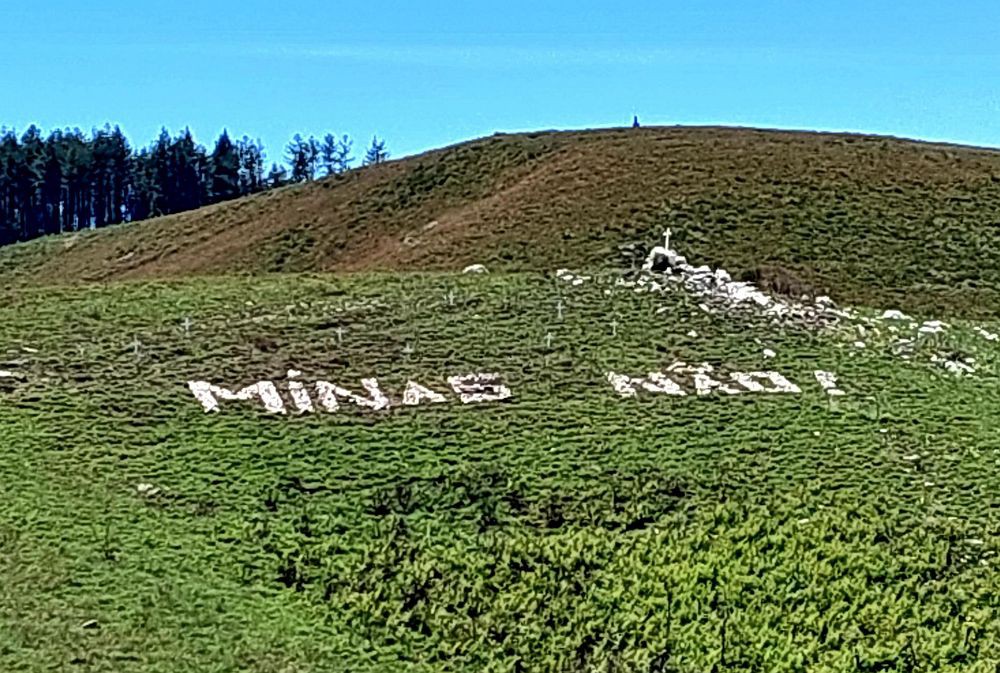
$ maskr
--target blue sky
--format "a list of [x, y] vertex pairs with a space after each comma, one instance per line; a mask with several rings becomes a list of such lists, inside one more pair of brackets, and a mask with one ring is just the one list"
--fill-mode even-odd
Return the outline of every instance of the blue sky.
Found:
[[202, 144], [211, 145], [221, 129], [262, 138], [273, 160], [293, 133], [348, 133], [362, 146], [377, 132], [395, 157], [499, 131], [627, 125], [635, 112], [644, 124], [717, 124], [862, 131], [1000, 147], [1000, 2], [959, 2], [665, 2], [509, 1], [503, 2], [297, 2], [293, 0], [175, 0], [171, 2], [106, 0], [0, 0], [0, 125], [86, 128], [117, 121], [134, 141], [145, 146], [164, 125], [174, 132], [188, 125]]

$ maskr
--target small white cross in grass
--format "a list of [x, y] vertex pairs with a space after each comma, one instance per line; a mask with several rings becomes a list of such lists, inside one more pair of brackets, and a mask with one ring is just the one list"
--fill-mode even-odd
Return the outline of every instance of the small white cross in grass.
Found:
[[553, 336], [551, 332], [546, 334], [545, 338], [546, 344], [546, 348], [550, 350], [552, 346]]
[[455, 300], [455, 296], [454, 291], [450, 290], [447, 295], [447, 299], [449, 307], [454, 306]]
[[341, 345], [343, 341], [344, 329], [341, 325], [336, 328], [337, 339], [338, 341], [338, 345]]
[[557, 315], [559, 320], [563, 319], [564, 306], [560, 298], [556, 305]]
[[414, 354], [415, 350], [410, 343], [406, 343], [405, 347], [402, 349], [403, 354], [408, 356]]
[[617, 320], [612, 320], [610, 324], [612, 331], [613, 336], [617, 336], [618, 323]]
[[193, 324], [190, 317], [185, 317], [184, 321], [183, 321], [182, 325], [184, 329], [186, 338], [190, 338], [190, 330]]

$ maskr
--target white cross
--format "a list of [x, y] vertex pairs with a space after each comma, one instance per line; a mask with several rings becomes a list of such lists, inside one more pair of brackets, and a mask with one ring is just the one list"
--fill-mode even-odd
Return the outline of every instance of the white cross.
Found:
[[133, 348], [134, 355], [138, 360], [140, 357], [140, 349], [142, 345], [136, 336], [133, 341], [127, 346]]
[[560, 320], [562, 320], [563, 316], [563, 311], [564, 307], [562, 303], [561, 298], [557, 303], [556, 308], [559, 321]]
[[546, 347], [550, 349], [552, 344], [553, 336], [551, 333], [547, 333], [545, 338], [546, 342]]
[[185, 331], [185, 336], [188, 337], [190, 336], [190, 329], [193, 324], [189, 316], [184, 318], [183, 327]]
[[618, 324], [616, 320], [614, 320], [610, 323], [611, 329], [612, 327], [613, 336], [617, 336], [617, 332]]
[[336, 330], [338, 342], [338, 345], [342, 344], [343, 338], [344, 330], [342, 326], [338, 326]]
[[454, 302], [455, 298], [454, 291], [449, 291], [447, 297], [449, 307], [450, 306], [454, 306]]
[[670, 228], [667, 228], [664, 234], [665, 244], [665, 249], [670, 250], [670, 238], [671, 232]]
[[404, 348], [402, 352], [406, 355], [408, 356], [413, 354], [414, 353], [414, 349], [411, 345], [410, 343], [407, 343]]

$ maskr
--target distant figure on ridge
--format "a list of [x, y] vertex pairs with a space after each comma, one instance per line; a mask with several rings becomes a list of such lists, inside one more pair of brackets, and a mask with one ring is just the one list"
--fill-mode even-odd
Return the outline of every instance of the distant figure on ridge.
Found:
[[640, 126], [637, 115], [634, 115], [633, 123], [632, 124], [632, 128], [639, 128]]

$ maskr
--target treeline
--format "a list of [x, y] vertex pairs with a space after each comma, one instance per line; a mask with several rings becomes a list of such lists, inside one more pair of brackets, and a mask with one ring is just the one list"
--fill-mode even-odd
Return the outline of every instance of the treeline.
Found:
[[[325, 135], [321, 140], [296, 134], [285, 149], [285, 163], [272, 163], [268, 170], [264, 145], [245, 136], [234, 142], [224, 130], [210, 152], [196, 142], [188, 129], [173, 137], [164, 129], [152, 145], [135, 151], [118, 126], [106, 126], [87, 135], [78, 129], [53, 131], [46, 138], [34, 124], [20, 136], [12, 130], [0, 129], [0, 246], [45, 235], [83, 230], [181, 212], [278, 187], [293, 182], [301, 182], [346, 171], [353, 166], [353, 143], [348, 136]], [[380, 163], [389, 157], [384, 142], [375, 137], [362, 160], [363, 165]]]

